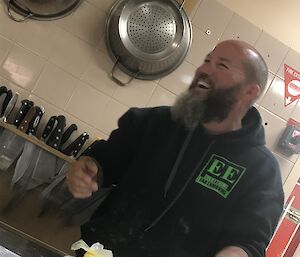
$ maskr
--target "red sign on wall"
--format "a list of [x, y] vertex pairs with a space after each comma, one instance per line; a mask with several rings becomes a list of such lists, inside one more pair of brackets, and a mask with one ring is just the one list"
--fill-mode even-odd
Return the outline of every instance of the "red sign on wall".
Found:
[[284, 70], [285, 90], [285, 106], [287, 106], [299, 98], [300, 98], [300, 72], [297, 71], [291, 67], [285, 64], [284, 65]]

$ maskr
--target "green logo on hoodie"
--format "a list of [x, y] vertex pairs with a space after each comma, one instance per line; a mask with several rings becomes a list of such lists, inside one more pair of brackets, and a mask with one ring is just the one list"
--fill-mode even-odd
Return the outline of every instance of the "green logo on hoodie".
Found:
[[240, 179], [244, 173], [246, 169], [245, 168], [230, 161], [223, 157], [213, 154], [205, 166], [196, 179], [196, 182], [210, 189], [215, 191], [225, 198], [227, 198], [230, 193], [237, 184]]

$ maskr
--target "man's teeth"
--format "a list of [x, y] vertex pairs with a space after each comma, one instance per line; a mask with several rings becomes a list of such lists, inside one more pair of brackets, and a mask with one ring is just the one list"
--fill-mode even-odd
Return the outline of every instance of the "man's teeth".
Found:
[[208, 89], [210, 88], [209, 84], [203, 81], [198, 81], [197, 84], [197, 86], [201, 88]]

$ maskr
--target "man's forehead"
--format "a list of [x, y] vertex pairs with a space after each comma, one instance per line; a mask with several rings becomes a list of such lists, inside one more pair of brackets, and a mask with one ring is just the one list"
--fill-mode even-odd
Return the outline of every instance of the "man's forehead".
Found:
[[220, 60], [226, 61], [229, 62], [242, 62], [244, 59], [246, 55], [245, 54], [245, 49], [243, 49], [237, 45], [228, 43], [227, 42], [225, 43], [221, 43], [215, 46], [213, 50], [209, 53], [207, 55], [208, 58], [210, 58], [214, 57]]

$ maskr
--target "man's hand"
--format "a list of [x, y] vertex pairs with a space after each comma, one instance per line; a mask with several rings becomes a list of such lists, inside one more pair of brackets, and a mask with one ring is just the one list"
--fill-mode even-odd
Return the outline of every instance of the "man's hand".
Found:
[[[97, 176], [102, 177], [102, 170], [98, 170], [97, 165], [93, 159], [87, 156], [83, 156], [73, 163], [72, 163], [70, 168], [66, 176], [66, 180], [68, 188], [72, 194], [76, 198], [87, 198], [91, 196], [94, 191], [95, 193], [98, 189]], [[100, 174], [96, 174], [99, 172]]]
[[247, 253], [241, 248], [236, 246], [229, 246], [223, 249], [214, 256], [216, 257], [249, 257]]

